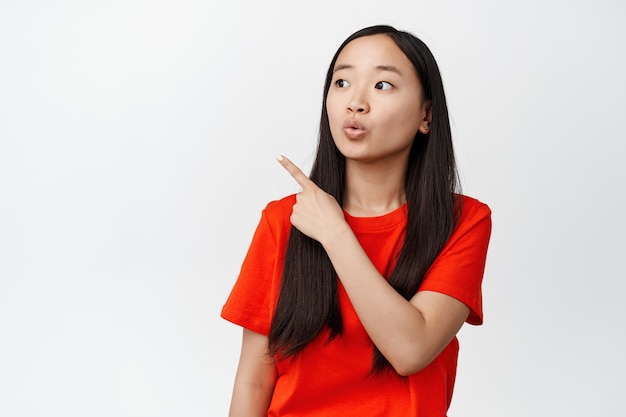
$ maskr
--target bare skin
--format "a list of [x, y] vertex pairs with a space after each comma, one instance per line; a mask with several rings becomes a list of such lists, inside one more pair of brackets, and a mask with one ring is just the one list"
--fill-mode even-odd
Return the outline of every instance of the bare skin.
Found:
[[274, 387], [276, 379], [276, 369], [273, 361], [267, 353], [267, 336], [245, 329], [243, 331], [242, 346], [239, 364], [236, 375], [230, 409], [229, 416], [266, 417]]

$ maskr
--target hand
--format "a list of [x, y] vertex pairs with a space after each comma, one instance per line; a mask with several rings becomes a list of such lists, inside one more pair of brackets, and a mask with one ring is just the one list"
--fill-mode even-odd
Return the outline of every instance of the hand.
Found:
[[316, 240], [324, 245], [325, 241], [343, 229], [343, 226], [347, 226], [343, 212], [335, 198], [321, 189], [302, 172], [295, 164], [285, 157], [280, 155], [276, 158], [302, 188], [302, 191], [296, 195], [296, 203], [293, 207], [293, 211], [290, 220], [292, 225], [307, 236]]

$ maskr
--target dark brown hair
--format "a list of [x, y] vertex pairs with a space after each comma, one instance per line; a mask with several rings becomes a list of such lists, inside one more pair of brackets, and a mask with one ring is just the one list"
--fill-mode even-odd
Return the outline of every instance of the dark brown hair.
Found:
[[[428, 134], [416, 133], [410, 152], [405, 183], [408, 214], [404, 244], [397, 256], [396, 265], [388, 280], [395, 290], [408, 300], [416, 293], [426, 272], [449, 237], [456, 223], [455, 196], [458, 184], [447, 105], [440, 73], [434, 57], [426, 45], [412, 34], [381, 25], [365, 28], [353, 34], [342, 43], [331, 61], [325, 81], [317, 152], [310, 177], [316, 184], [342, 204], [345, 186], [345, 159], [335, 145], [330, 130], [326, 101], [337, 57], [348, 43], [360, 37], [381, 34], [389, 36], [412, 63], [423, 88], [424, 97], [432, 105], [432, 123]], [[280, 293], [271, 325], [269, 340], [270, 353], [283, 358], [295, 357], [326, 325], [330, 332], [330, 339], [342, 334], [343, 326], [337, 292], [337, 275], [322, 245], [292, 227], [287, 248]], [[374, 345], [372, 371], [376, 373], [386, 369], [391, 365]]]

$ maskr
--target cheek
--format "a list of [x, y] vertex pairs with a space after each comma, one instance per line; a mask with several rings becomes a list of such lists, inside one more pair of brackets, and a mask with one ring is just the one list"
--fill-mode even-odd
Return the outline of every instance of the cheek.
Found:
[[394, 119], [393, 123], [397, 126], [398, 130], [413, 138], [417, 132], [424, 115], [421, 109], [420, 103], [415, 100], [409, 99], [404, 101], [402, 106], [398, 106], [390, 117]]
[[376, 124], [377, 128], [384, 133], [393, 137], [393, 141], [399, 141], [403, 142], [408, 141], [412, 141], [417, 133], [419, 126], [420, 117], [419, 112], [409, 108], [396, 108], [393, 110], [388, 108], [385, 112], [380, 113]]
[[326, 106], [329, 118], [334, 117], [336, 117], [337, 112], [339, 107], [338, 98], [335, 94], [329, 93], [326, 99]]
[[342, 107], [339, 104], [337, 99], [328, 95], [326, 102], [326, 108], [331, 130], [332, 133], [335, 134], [335, 129], [337, 128], [337, 124], [343, 122], [342, 118], [345, 116], [341, 111]]

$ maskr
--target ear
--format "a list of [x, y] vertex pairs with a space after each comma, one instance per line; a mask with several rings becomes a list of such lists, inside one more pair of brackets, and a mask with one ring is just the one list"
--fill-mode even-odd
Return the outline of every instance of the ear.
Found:
[[430, 129], [432, 120], [432, 106], [430, 102], [431, 101], [429, 101], [424, 104], [424, 109], [423, 113], [424, 115], [422, 121], [420, 122], [419, 131], [424, 134], [430, 133]]

